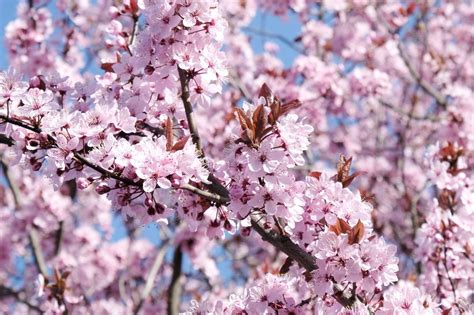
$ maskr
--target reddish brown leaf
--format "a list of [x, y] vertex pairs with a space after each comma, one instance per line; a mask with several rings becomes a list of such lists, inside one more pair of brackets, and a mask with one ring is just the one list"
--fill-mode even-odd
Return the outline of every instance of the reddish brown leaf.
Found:
[[415, 1], [412, 1], [408, 6], [406, 10], [409, 15], [412, 15], [410, 14], [414, 13], [415, 9], [416, 9], [417, 5]]
[[267, 124], [267, 119], [264, 107], [263, 105], [259, 105], [253, 114], [253, 120], [254, 134], [256, 139], [258, 139], [259, 143], [262, 137], [263, 137], [263, 133]]
[[331, 231], [335, 233], [336, 235], [345, 234], [349, 231], [351, 230], [351, 228], [349, 224], [347, 222], [340, 218], [338, 218], [335, 224], [330, 226], [329, 229]]
[[242, 137], [242, 141], [247, 144], [250, 145], [254, 146], [255, 144], [255, 139], [254, 128], [252, 122], [241, 108], [235, 108], [236, 113], [237, 111], [237, 116], [241, 125], [242, 131], [243, 129]]
[[101, 65], [101, 69], [105, 71], [106, 72], [114, 72], [113, 68], [111, 67], [116, 63], [102, 63]]
[[291, 257], [287, 257], [284, 263], [280, 269], [279, 273], [282, 274], [286, 274], [289, 270], [294, 261]]
[[139, 8], [137, 2], [137, 0], [130, 0], [130, 7], [133, 14], [136, 14], [138, 12]]
[[313, 171], [309, 173], [308, 176], [315, 177], [313, 178], [319, 179], [322, 174], [322, 173], [317, 171]]
[[281, 103], [277, 98], [270, 106], [271, 111], [268, 117], [269, 123], [272, 125], [276, 124], [276, 123], [278, 119], [281, 115], [282, 107], [281, 108]]
[[244, 131], [248, 129], [252, 130], [252, 123], [245, 113], [241, 108], [235, 108], [235, 110], [237, 114], [238, 119], [241, 125], [242, 130], [244, 130]]
[[271, 89], [270, 89], [266, 83], [264, 83], [260, 89], [259, 93], [259, 97], [263, 97], [268, 100], [269, 100], [273, 98], [273, 93]]
[[342, 180], [342, 183], [343, 187], [348, 187], [356, 177], [364, 173], [365, 172], [356, 172], [348, 176]]
[[332, 179], [337, 182], [341, 182], [342, 183], [349, 175], [350, 168], [352, 160], [351, 156], [348, 160], [344, 155], [340, 154], [339, 160], [337, 164], [337, 173], [330, 179]]
[[355, 226], [350, 230], [348, 237], [348, 241], [349, 245], [355, 244], [360, 242], [363, 238], [365, 232], [365, 228], [362, 222], [359, 220]]
[[280, 106], [282, 107], [281, 112], [280, 116], [281, 115], [283, 115], [289, 112], [290, 110], [295, 109], [301, 106], [302, 104], [300, 101], [295, 99], [296, 100], [292, 100]]
[[166, 123], [165, 129], [166, 139], [166, 150], [170, 152], [173, 146], [173, 137], [172, 122], [170, 118], [168, 116]]
[[171, 151], [175, 152], [178, 151], [182, 150], [186, 144], [190, 136], [188, 135], [183, 137], [172, 146]]

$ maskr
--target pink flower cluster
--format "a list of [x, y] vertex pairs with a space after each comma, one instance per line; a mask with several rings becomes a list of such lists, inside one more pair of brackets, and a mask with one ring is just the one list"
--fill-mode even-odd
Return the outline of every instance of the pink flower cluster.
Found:
[[[471, 314], [474, 295], [474, 219], [473, 40], [474, 5], [465, 1], [379, 1], [245, 0], [237, 1], [193, 0], [55, 1], [33, 0], [19, 3], [18, 18], [8, 25], [5, 33], [10, 69], [0, 72], [0, 266], [0, 313], [93, 314], [178, 314], [181, 310], [191, 314]], [[285, 33], [265, 28], [268, 15], [272, 21], [281, 20]], [[255, 48], [262, 39], [260, 54]]]

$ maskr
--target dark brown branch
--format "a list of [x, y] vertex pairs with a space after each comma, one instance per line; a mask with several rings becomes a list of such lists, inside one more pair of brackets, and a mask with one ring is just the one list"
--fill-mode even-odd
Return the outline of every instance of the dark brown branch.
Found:
[[6, 145], [10, 146], [14, 145], [14, 143], [13, 139], [10, 138], [3, 134], [0, 134], [0, 143], [6, 144]]
[[199, 158], [204, 159], [205, 157], [200, 140], [200, 138], [194, 117], [192, 105], [189, 99], [190, 98], [189, 85], [190, 78], [186, 71], [178, 67], [178, 71], [181, 87], [181, 99], [183, 103], [185, 111], [189, 129], [192, 141], [196, 147], [198, 154]]
[[[180, 81], [181, 89], [181, 98], [185, 111], [189, 129], [192, 141], [196, 147], [197, 152], [199, 157], [202, 161], [204, 167], [209, 170], [209, 167], [206, 161], [204, 151], [203, 151], [196, 123], [194, 117], [193, 108], [189, 98], [190, 98], [189, 85], [190, 78], [187, 72], [178, 66], [178, 72]], [[217, 193], [221, 196], [228, 198], [229, 194], [227, 190], [214, 175], [210, 172], [208, 179], [212, 184], [208, 186], [212, 191]]]
[[[122, 182], [128, 185], [135, 186], [140, 186], [141, 184], [130, 179], [126, 178], [114, 173], [107, 170], [89, 161], [78, 153], [73, 151], [74, 159], [91, 168], [95, 170], [101, 174], [110, 178], [112, 178]], [[20, 120], [2, 115], [0, 115], [0, 119], [2, 119], [6, 122], [10, 123], [34, 132], [37, 133], [41, 133], [42, 131], [40, 128], [32, 126]], [[56, 144], [56, 140], [52, 136], [48, 135], [48, 140], [55, 144]]]
[[267, 231], [263, 226], [254, 219], [252, 219], [252, 228], [261, 236], [263, 240], [270, 243], [276, 248], [284, 253], [300, 264], [304, 268], [308, 271], [313, 271], [317, 269], [315, 258], [309, 254], [301, 248], [296, 244], [291, 241], [288, 237], [280, 234], [274, 230]]
[[182, 290], [180, 281], [182, 272], [182, 262], [183, 254], [179, 245], [175, 250], [173, 258], [173, 264], [172, 262], [173, 271], [171, 281], [168, 289], [167, 312], [168, 315], [177, 315], [179, 312], [179, 305], [181, 297], [181, 292]]
[[56, 256], [60, 253], [64, 236], [64, 221], [60, 221], [58, 230], [56, 231], [55, 240], [55, 246], [54, 255]]
[[132, 33], [131, 34], [128, 45], [130, 46], [133, 44], [136, 37], [136, 35], [138, 31], [138, 23], [139, 17], [138, 15], [134, 13], [132, 17], [133, 21]]
[[[296, 244], [288, 237], [280, 234], [274, 230], [267, 231], [254, 217], [252, 220], [252, 228], [261, 236], [263, 240], [271, 244], [276, 248], [284, 253], [295, 261], [301, 266], [309, 272], [311, 272], [317, 269], [315, 258]], [[338, 285], [334, 283], [334, 297], [339, 303], [345, 307], [350, 307], [358, 302], [357, 298], [352, 293], [345, 290]]]

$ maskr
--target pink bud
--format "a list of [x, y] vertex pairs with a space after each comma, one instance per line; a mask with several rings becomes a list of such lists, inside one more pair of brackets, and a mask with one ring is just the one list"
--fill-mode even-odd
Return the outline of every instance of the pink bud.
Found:
[[91, 182], [87, 179], [83, 177], [81, 177], [76, 179], [77, 188], [81, 190], [83, 190], [90, 186]]
[[108, 193], [110, 191], [110, 187], [109, 187], [106, 185], [100, 185], [96, 187], [96, 192], [100, 195]]

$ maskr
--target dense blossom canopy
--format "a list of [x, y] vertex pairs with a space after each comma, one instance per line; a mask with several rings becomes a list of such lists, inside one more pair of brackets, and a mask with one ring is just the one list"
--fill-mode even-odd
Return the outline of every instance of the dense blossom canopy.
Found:
[[[0, 72], [0, 150], [3, 179], [0, 194], [0, 314], [34, 314], [272, 314], [473, 314], [474, 293], [474, 3], [460, 0], [385, 1], [367, 0], [96, 0], [31, 0], [18, 3], [18, 17], [7, 25], [5, 39], [10, 67]], [[295, 39], [250, 25], [255, 16], [272, 16], [279, 24], [291, 19], [300, 29]], [[279, 59], [282, 51], [292, 50], [297, 56], [288, 64]], [[143, 238], [140, 231], [149, 223], [154, 237]], [[265, 41], [263, 52], [254, 51], [253, 39]], [[116, 231], [122, 224], [126, 232], [117, 240]]]

